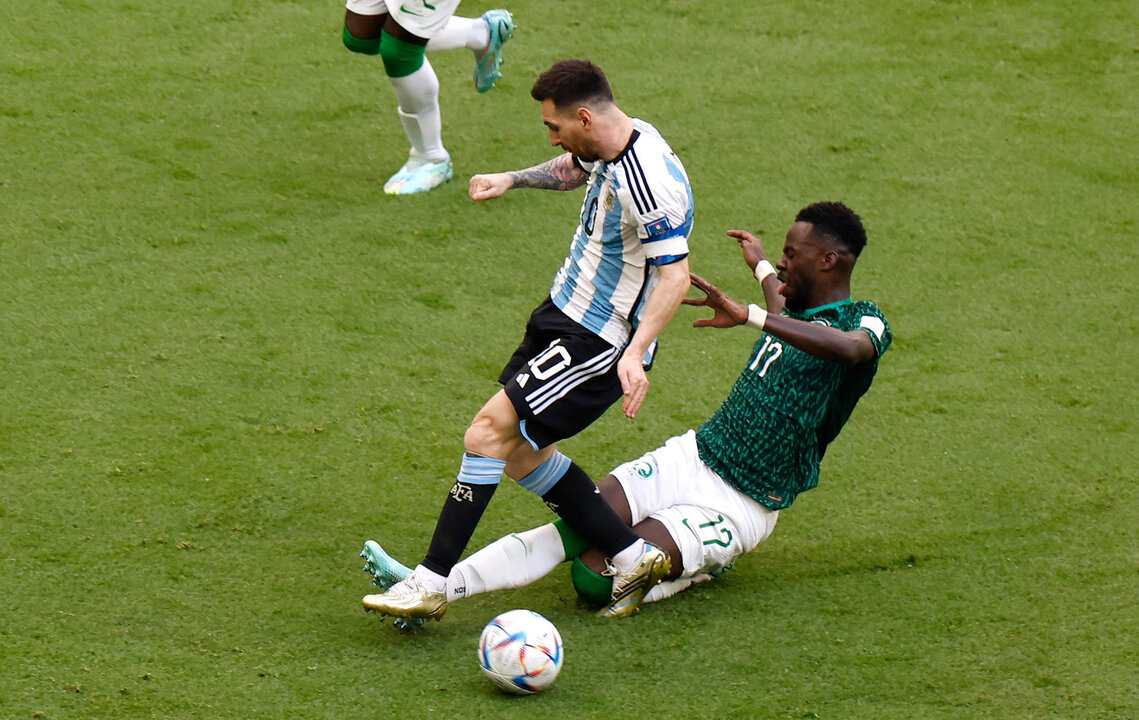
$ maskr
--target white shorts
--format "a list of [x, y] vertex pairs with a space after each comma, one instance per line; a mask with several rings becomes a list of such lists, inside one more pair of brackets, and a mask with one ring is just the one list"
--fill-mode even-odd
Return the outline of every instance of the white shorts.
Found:
[[724, 481], [699, 459], [694, 430], [683, 435], [671, 438], [665, 445], [615, 469], [612, 473], [621, 484], [629, 503], [634, 526], [649, 516], [662, 522], [679, 547], [683, 560], [682, 578], [715, 571], [728, 566], [768, 537], [776, 524], [779, 512], [769, 509]]
[[426, 39], [432, 38], [442, 29], [457, 10], [460, 0], [434, 0], [431, 8], [427, 7], [425, 0], [347, 0], [346, 9], [361, 15], [374, 15], [389, 14], [403, 28], [415, 36]]

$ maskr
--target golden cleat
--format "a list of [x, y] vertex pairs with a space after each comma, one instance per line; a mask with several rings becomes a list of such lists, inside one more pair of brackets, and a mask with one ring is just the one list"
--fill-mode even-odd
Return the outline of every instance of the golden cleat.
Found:
[[613, 583], [612, 598], [610, 605], [598, 612], [599, 617], [619, 618], [628, 617], [636, 613], [648, 592], [665, 578], [671, 570], [671, 560], [664, 550], [646, 542], [644, 551], [633, 570], [627, 574], [615, 576]]
[[423, 587], [413, 575], [394, 585], [384, 593], [368, 595], [363, 598], [362, 603], [365, 610], [396, 617], [440, 620], [446, 610], [447, 604], [445, 592], [432, 592]]

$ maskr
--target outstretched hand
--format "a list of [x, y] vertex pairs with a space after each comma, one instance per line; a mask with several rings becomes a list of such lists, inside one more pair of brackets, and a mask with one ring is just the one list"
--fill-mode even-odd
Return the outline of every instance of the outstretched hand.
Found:
[[718, 288], [694, 273], [690, 273], [690, 278], [693, 285], [705, 293], [705, 297], [685, 298], [682, 302], [686, 305], [711, 308], [715, 311], [713, 317], [696, 320], [693, 324], [694, 327], [708, 327], [727, 328], [745, 324], [748, 318], [748, 311], [747, 307], [729, 297]]

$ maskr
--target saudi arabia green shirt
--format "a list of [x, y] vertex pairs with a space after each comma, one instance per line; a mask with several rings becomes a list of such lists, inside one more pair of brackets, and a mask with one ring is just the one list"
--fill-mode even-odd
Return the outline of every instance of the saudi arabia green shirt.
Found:
[[833, 440], [873, 380], [881, 355], [890, 347], [892, 335], [883, 313], [874, 303], [849, 299], [796, 314], [785, 309], [783, 315], [844, 330], [864, 330], [870, 337], [877, 353], [872, 360], [853, 366], [821, 359], [798, 349], [767, 332], [756, 343], [748, 363], [725, 402], [697, 432], [697, 443], [701, 459], [728, 483], [773, 510], [790, 506], [798, 494], [817, 486], [820, 462], [829, 443]]

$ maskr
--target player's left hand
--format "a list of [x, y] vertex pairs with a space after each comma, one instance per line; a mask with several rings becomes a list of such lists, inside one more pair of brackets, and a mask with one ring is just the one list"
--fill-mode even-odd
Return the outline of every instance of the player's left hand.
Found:
[[708, 327], [727, 328], [747, 323], [748, 313], [747, 307], [729, 297], [717, 287], [694, 273], [689, 273], [693, 285], [706, 294], [704, 298], [685, 298], [682, 302], [686, 305], [712, 308], [715, 312], [713, 317], [694, 321], [693, 327]]
[[634, 418], [646, 397], [649, 386], [649, 381], [643, 366], [643, 355], [626, 352], [618, 362], [617, 370], [624, 395], [622, 410], [627, 417]]

